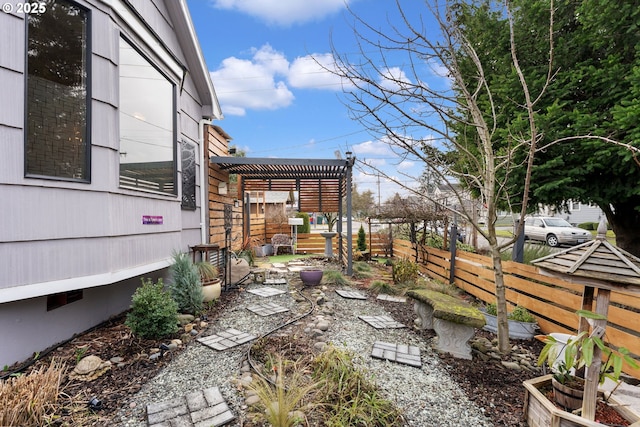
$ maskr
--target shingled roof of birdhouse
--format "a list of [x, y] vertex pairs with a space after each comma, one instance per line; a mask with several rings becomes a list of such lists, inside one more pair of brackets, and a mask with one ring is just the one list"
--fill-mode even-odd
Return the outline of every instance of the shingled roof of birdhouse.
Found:
[[[598, 233], [596, 239], [550, 255], [535, 260], [531, 263], [538, 267], [559, 273], [563, 277], [573, 277], [573, 281], [578, 281], [579, 278], [589, 279], [589, 285], [626, 292], [640, 293], [640, 259], [624, 250], [613, 245], [606, 240], [606, 224], [603, 218], [598, 227]], [[601, 285], [596, 282], [603, 281]]]

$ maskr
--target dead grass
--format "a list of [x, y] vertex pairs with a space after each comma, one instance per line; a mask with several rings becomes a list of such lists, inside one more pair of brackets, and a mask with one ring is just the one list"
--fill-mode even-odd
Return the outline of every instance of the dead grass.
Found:
[[56, 404], [61, 391], [60, 386], [66, 371], [66, 366], [53, 359], [48, 367], [44, 365], [28, 374], [12, 377], [0, 383], [0, 426], [39, 426], [46, 425], [52, 422], [52, 418], [56, 408]]

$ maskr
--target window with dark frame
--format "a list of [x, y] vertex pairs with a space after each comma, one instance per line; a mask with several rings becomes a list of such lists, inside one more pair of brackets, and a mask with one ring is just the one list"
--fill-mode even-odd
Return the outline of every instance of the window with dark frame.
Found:
[[66, 292], [54, 294], [47, 296], [47, 312], [63, 306], [82, 299], [83, 297], [83, 290], [74, 290]]
[[177, 194], [176, 175], [176, 142], [175, 85], [138, 50], [128, 41], [121, 36], [119, 48], [119, 90], [120, 152], [120, 186], [170, 194]]
[[182, 201], [181, 205], [184, 210], [196, 210], [196, 149], [195, 145], [184, 140], [181, 145], [182, 184]]
[[25, 177], [50, 178], [90, 182], [90, 134], [89, 127], [90, 99], [88, 79], [90, 62], [89, 27], [89, 11], [67, 0], [47, 0], [46, 13], [27, 15], [27, 57], [25, 117]]

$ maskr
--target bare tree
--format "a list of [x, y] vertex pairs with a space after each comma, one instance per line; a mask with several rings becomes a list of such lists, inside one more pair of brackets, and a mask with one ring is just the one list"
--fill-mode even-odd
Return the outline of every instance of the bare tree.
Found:
[[[550, 4], [548, 28], [540, 30], [548, 33], [549, 47], [545, 60], [548, 64], [546, 75], [536, 76], [538, 92], [533, 94], [518, 61], [510, 1], [491, 5], [507, 17], [509, 30], [508, 42], [513, 69], [518, 75], [523, 101], [518, 102], [522, 117], [528, 122], [527, 131], [511, 136], [508, 141], [497, 141], [496, 128], [499, 105], [494, 104], [490, 85], [485, 74], [491, 67], [481, 60], [473, 40], [469, 40], [456, 15], [459, 4], [431, 0], [425, 10], [431, 13], [439, 29], [438, 36], [429, 36], [431, 30], [419, 16], [407, 16], [397, 0], [398, 25], [388, 20], [389, 28], [376, 28], [353, 14], [355, 21], [353, 28], [359, 47], [357, 55], [339, 53], [334, 46], [335, 68], [331, 70], [346, 81], [345, 92], [350, 113], [403, 159], [422, 161], [429, 177], [448, 185], [461, 203], [440, 207], [462, 217], [488, 241], [495, 275], [499, 349], [506, 353], [509, 349], [506, 296], [500, 251], [513, 242], [499, 243], [496, 234], [496, 223], [499, 204], [512, 199], [506, 179], [515, 168], [524, 169], [524, 192], [517, 197], [524, 202], [518, 207], [521, 231], [528, 199], [529, 185], [539, 131], [535, 121], [535, 105], [553, 76], [553, 0]], [[487, 229], [482, 228], [463, 195], [470, 189], [487, 208]], [[382, 171], [363, 159], [361, 166], [394, 182], [417, 195], [429, 198], [436, 206], [441, 203]], [[451, 82], [451, 87], [432, 87], [426, 83], [425, 69], [435, 70]], [[473, 137], [460, 141], [455, 130], [463, 127], [473, 129]], [[459, 167], [461, 160], [465, 168]]]

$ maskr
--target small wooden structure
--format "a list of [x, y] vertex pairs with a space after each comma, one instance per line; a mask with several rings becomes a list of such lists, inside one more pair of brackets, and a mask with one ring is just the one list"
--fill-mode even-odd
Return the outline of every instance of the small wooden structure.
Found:
[[[352, 218], [352, 169], [356, 159], [351, 152], [346, 152], [347, 159], [298, 159], [234, 157], [214, 156], [210, 157], [210, 163], [218, 165], [219, 169], [227, 173], [236, 174], [240, 177], [240, 196], [245, 199], [245, 206], [250, 205], [249, 192], [274, 190], [281, 191], [298, 191], [298, 212], [337, 212], [339, 217], [343, 217], [342, 202], [345, 198], [346, 217]], [[352, 222], [347, 220], [346, 241], [347, 255], [346, 266], [347, 274], [352, 276]], [[245, 242], [250, 236], [250, 216], [246, 207], [243, 213], [244, 237]], [[337, 222], [339, 253], [342, 256], [342, 221]]]
[[[603, 218], [598, 227], [598, 233], [595, 240], [582, 244], [548, 256], [532, 261], [533, 265], [540, 267], [544, 274], [546, 269], [549, 274], [585, 286], [582, 301], [582, 309], [589, 310], [606, 317], [610, 300], [610, 291], [640, 294], [640, 258], [614, 246], [606, 240], [606, 224]], [[594, 359], [592, 365], [587, 368], [585, 376], [585, 388], [582, 412], [582, 417], [593, 421], [595, 417], [596, 403], [602, 355], [601, 351], [597, 346], [594, 350]], [[606, 320], [592, 320], [592, 327], [595, 333], [604, 334], [606, 326]], [[581, 318], [578, 333], [589, 330], [589, 324], [586, 319]]]

